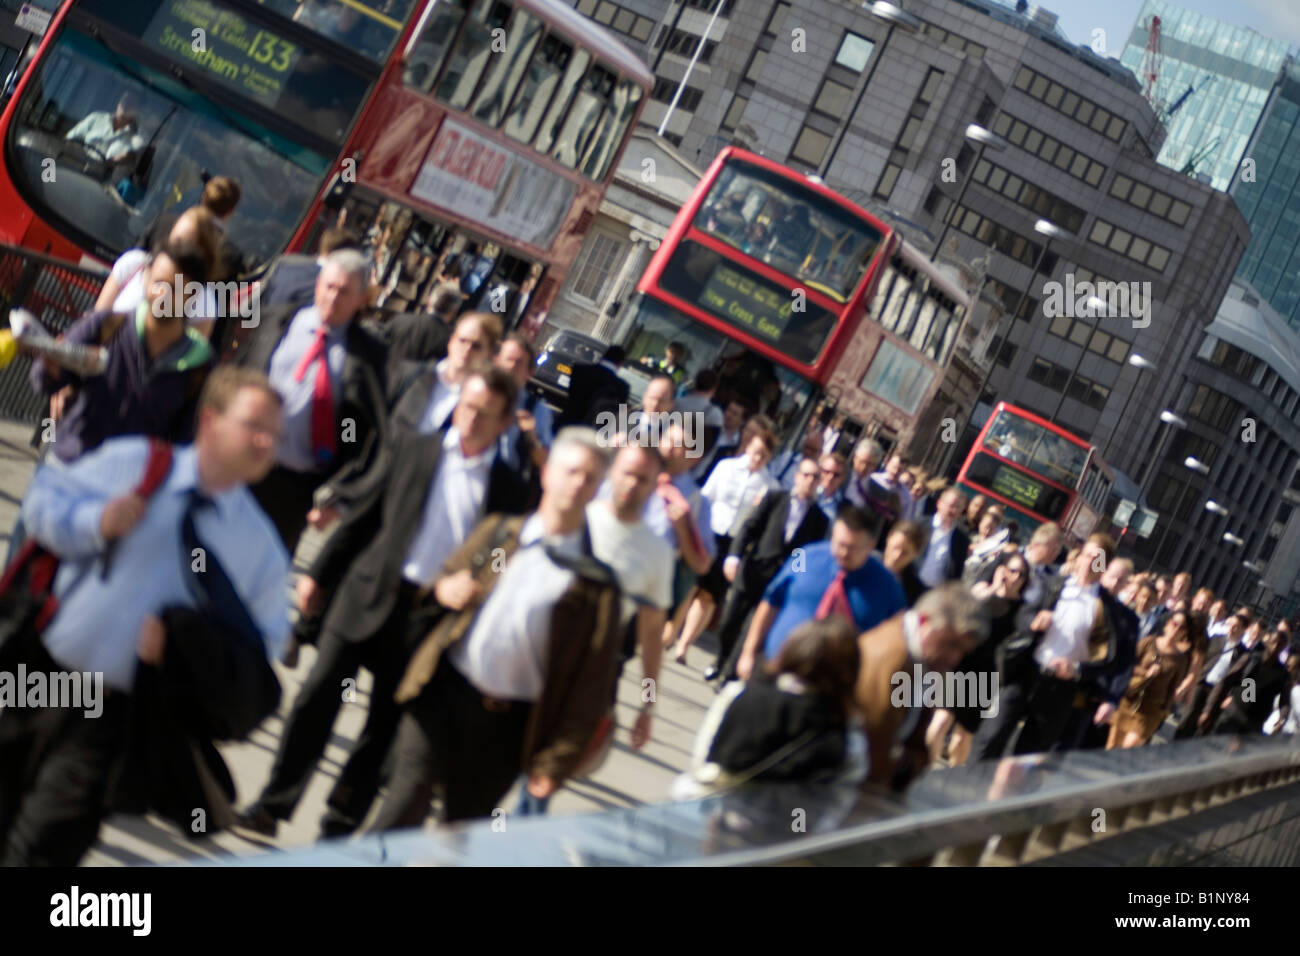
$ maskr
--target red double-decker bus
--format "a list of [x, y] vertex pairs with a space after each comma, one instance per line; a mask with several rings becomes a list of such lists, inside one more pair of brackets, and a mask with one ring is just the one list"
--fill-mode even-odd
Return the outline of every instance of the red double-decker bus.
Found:
[[71, 260], [109, 262], [139, 241], [159, 215], [194, 204], [211, 175], [229, 175], [240, 182], [244, 198], [226, 228], [227, 236], [253, 268], [288, 248], [337, 165], [355, 124], [383, 74], [396, 68], [392, 53], [407, 28], [416, 0], [68, 0], [52, 19], [38, 50], [0, 118], [0, 241]]
[[452, 232], [493, 269], [479, 280], [502, 277], [516, 290], [531, 276], [526, 312], [540, 314], [576, 256], [653, 80], [645, 66], [609, 33], [556, 0], [71, 0], [53, 18], [40, 49], [0, 119], [0, 241], [75, 261], [109, 262], [139, 241], [159, 215], [195, 204], [207, 177], [227, 174], [240, 182], [245, 195], [225, 231], [253, 272], [277, 253], [310, 248], [322, 226], [340, 219], [368, 234], [391, 292], [408, 291], [411, 252], [431, 259]]
[[722, 377], [719, 397], [740, 396], [773, 418], [788, 436], [797, 438], [819, 401], [830, 403], [854, 418], [902, 437], [934, 392], [970, 300], [965, 293], [884, 222], [808, 175], [738, 148], [728, 147], [719, 154], [679, 213], [637, 287], [638, 295], [621, 319], [615, 336], [633, 362], [659, 360], [670, 341], [685, 346], [688, 372], [714, 367]]
[[478, 307], [507, 311], [507, 302], [483, 294], [500, 289], [510, 292], [511, 321], [534, 333], [544, 321], [549, 304], [580, 250], [654, 79], [643, 63], [614, 36], [558, 0], [435, 0], [421, 10], [400, 53], [401, 70], [384, 76], [344, 153], [356, 163], [355, 184], [340, 176], [311, 219], [318, 228], [340, 218], [372, 236], [379, 261], [378, 277], [390, 309], [408, 309], [428, 284], [435, 255], [455, 252], [466, 272], [477, 268]]
[[982, 494], [1003, 504], [1007, 516], [1030, 532], [1043, 522], [1057, 523], [1074, 543], [1084, 539], [1100, 526], [1114, 477], [1094, 446], [1041, 417], [1003, 401], [995, 407], [960, 470], [956, 483], [970, 494]]

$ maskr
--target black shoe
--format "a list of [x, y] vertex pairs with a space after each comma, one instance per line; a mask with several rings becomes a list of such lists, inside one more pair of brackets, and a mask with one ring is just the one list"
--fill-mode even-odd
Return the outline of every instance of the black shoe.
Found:
[[703, 672], [703, 677], [706, 682], [715, 680], [719, 675], [719, 668], [715, 665], [711, 665]]
[[262, 837], [273, 839], [276, 837], [279, 822], [263, 807], [256, 805], [246, 810], [238, 816], [235, 828], [245, 830]]

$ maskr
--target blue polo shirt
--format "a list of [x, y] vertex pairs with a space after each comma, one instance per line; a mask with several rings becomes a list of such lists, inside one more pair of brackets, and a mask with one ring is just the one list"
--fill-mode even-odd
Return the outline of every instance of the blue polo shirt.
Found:
[[[813, 619], [823, 596], [839, 569], [832, 556], [829, 542], [819, 542], [794, 553], [770, 583], [762, 598], [777, 609], [777, 615], [767, 636], [763, 654], [769, 659], [775, 658], [792, 630], [804, 622]], [[844, 584], [857, 629], [861, 632], [872, 628], [907, 607], [900, 583], [874, 554], [862, 567], [846, 576]], [[796, 570], [801, 560], [802, 570]]]

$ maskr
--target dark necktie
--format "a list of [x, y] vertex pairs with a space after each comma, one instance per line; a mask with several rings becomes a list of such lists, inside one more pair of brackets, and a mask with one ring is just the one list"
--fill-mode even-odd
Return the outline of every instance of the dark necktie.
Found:
[[188, 586], [202, 608], [224, 626], [256, 646], [264, 646], [260, 632], [213, 551], [205, 546], [196, 531], [195, 516], [201, 509], [215, 507], [215, 502], [196, 488], [187, 493], [188, 500], [181, 521], [183, 556], [187, 572], [184, 576]]

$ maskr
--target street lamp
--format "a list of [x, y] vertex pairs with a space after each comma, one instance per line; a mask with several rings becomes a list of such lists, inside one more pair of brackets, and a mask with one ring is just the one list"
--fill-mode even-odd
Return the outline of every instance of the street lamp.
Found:
[[[1179, 513], [1187, 491], [1190, 486], [1190, 480], [1181, 487], [1175, 507], [1170, 514], [1169, 519], [1162, 531], [1159, 543], [1153, 552], [1147, 570], [1153, 567], [1158, 556], [1161, 552], [1171, 526]], [[1183, 463], [1184, 467], [1204, 476], [1209, 474], [1209, 467], [1192, 456], [1187, 456]]]
[[923, 24], [920, 19], [908, 13], [900, 7], [885, 0], [875, 0], [861, 6], [875, 18], [887, 22], [889, 26], [878, 52], [873, 49], [873, 60], [865, 81], [854, 102], [853, 108], [846, 116], [844, 127], [832, 148], [817, 170], [818, 174], [825, 177], [841, 144], [848, 133], [850, 123], [856, 115], [876, 69], [883, 58], [885, 50], [895, 28], [900, 28], [909, 33], [918, 33]]
[[1229, 544], [1236, 547], [1242, 547], [1245, 543], [1244, 539], [1241, 538], [1230, 532], [1224, 532], [1221, 539]]
[[[1067, 239], [1073, 236], [1068, 231], [1045, 219], [1037, 219], [1034, 230], [1045, 237], [1041, 251], [1034, 264], [1029, 281], [1009, 318], [1012, 324], [1028, 297], [1042, 263], [1046, 256], [1052, 239]], [[976, 393], [975, 400], [967, 414], [964, 425], [957, 435], [962, 436], [969, 426], [975, 410], [982, 398], [996, 364], [997, 357], [995, 353]], [[993, 339], [1001, 349], [1002, 323], [1000, 318]]]
[[976, 151], [968, 173], [964, 176], [963, 183], [956, 199], [948, 210], [942, 229], [931, 256], [931, 262], [936, 261], [954, 217], [960, 209], [966, 191], [973, 178], [974, 171], [981, 158], [983, 149], [987, 147], [997, 152], [1005, 151], [1009, 145], [1006, 140], [979, 124], [973, 123], [967, 126], [964, 132], [964, 139], [976, 145]]
[[1130, 355], [1127, 363], [1137, 369], [1137, 377], [1122, 410], [1121, 414], [1111, 432], [1107, 445], [1102, 457], [1107, 459], [1116, 434], [1126, 418], [1133, 397], [1139, 389], [1141, 373], [1147, 370], [1155, 370], [1157, 366], [1136, 352]]
[[1226, 516], [1230, 514], [1229, 510], [1220, 505], [1212, 499], [1206, 501], [1205, 505], [1205, 509], [1219, 516]]

